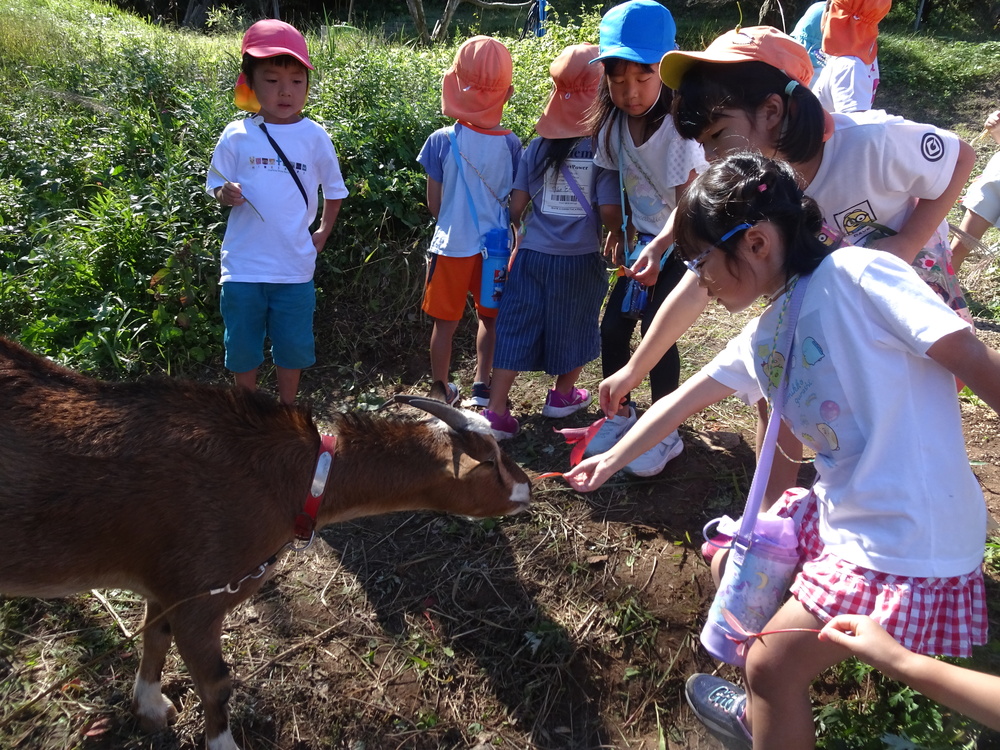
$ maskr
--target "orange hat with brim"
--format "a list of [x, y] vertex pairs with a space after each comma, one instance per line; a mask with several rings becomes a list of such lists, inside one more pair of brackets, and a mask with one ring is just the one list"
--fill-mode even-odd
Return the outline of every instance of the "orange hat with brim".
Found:
[[596, 97], [603, 71], [601, 67], [588, 64], [599, 52], [598, 46], [591, 44], [576, 44], [568, 47], [556, 57], [550, 66], [550, 75], [554, 84], [554, 89], [535, 127], [536, 132], [542, 137], [553, 139], [576, 138], [589, 134], [590, 130], [587, 125], [587, 114]]
[[[247, 54], [256, 58], [264, 58], [290, 55], [310, 70], [315, 70], [310, 61], [305, 38], [295, 27], [275, 19], [265, 19], [254, 24], [245, 32], [242, 43], [241, 54]], [[236, 83], [234, 100], [237, 107], [248, 112], [259, 112], [260, 105], [244, 74], [240, 73]]]
[[807, 51], [799, 42], [775, 28], [768, 26], [753, 26], [733, 29], [724, 33], [717, 38], [702, 52], [670, 51], [663, 56], [659, 66], [661, 80], [672, 89], [678, 89], [684, 74], [692, 65], [699, 61], [724, 63], [754, 61], [760, 61], [777, 68], [802, 85], [808, 86], [813, 74], [813, 67]]
[[459, 47], [453, 64], [445, 73], [442, 83], [442, 113], [446, 116], [485, 130], [491, 130], [499, 125], [512, 83], [512, 59], [509, 51], [501, 42], [486, 36], [476, 36], [467, 40]]
[[[661, 80], [672, 89], [678, 89], [687, 70], [697, 62], [732, 63], [754, 61], [762, 62], [778, 69], [798, 84], [808, 89], [813, 75], [813, 66], [808, 52], [804, 46], [790, 36], [771, 26], [753, 26], [733, 29], [724, 33], [717, 38], [702, 52], [670, 51], [663, 56], [659, 68]], [[824, 110], [824, 141], [828, 140], [835, 130], [831, 115]]]
[[875, 60], [877, 53], [878, 24], [888, 13], [891, 7], [891, 0], [833, 0], [823, 17], [823, 32], [822, 49], [825, 54], [836, 56], [856, 56], [869, 66]]

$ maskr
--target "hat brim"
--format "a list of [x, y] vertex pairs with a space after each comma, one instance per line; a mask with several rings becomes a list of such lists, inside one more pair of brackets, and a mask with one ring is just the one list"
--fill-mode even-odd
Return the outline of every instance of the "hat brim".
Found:
[[302, 54], [284, 47], [278, 47], [261, 45], [248, 47], [243, 53], [259, 59], [264, 59], [286, 55], [292, 57], [310, 70], [315, 70], [308, 57], [303, 58]]
[[741, 53], [727, 52], [702, 52], [670, 51], [663, 56], [659, 64], [659, 73], [662, 82], [673, 90], [678, 90], [685, 74], [696, 62], [734, 63], [752, 59]]
[[662, 57], [662, 53], [656, 50], [637, 48], [625, 46], [618, 46], [620, 47], [611, 48], [591, 60], [590, 63], [601, 61], [611, 58], [623, 59], [627, 61], [641, 64], [656, 65]]

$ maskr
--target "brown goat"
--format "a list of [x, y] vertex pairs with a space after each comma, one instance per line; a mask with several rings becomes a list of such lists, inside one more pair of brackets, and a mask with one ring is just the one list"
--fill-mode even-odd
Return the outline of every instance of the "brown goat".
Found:
[[311, 491], [318, 495], [314, 527], [389, 511], [427, 509], [480, 517], [512, 514], [525, 509], [530, 499], [530, 480], [498, 447], [484, 418], [418, 397], [397, 397], [447, 420], [412, 421], [349, 413], [336, 419], [336, 451], [325, 489], [312, 490], [322, 440], [306, 408], [283, 406], [260, 394], [166, 379], [127, 383], [98, 381], [59, 366], [0, 337], [0, 550], [0, 595], [56, 598], [95, 588], [132, 589], [147, 599], [142, 655], [132, 705], [144, 730], [161, 730], [177, 715], [174, 706], [160, 692], [160, 675], [173, 638], [203, 702], [208, 750], [236, 750], [226, 710], [232, 684], [219, 645], [225, 612], [260, 589], [268, 562], [295, 539], [294, 530]]

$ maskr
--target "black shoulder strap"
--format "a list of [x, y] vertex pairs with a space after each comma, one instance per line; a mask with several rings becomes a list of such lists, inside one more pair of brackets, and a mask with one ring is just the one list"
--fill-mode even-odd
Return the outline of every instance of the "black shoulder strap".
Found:
[[265, 135], [290, 174], [294, 180], [308, 208], [308, 198], [305, 190], [301, 182], [293, 165], [266, 129], [264, 123], [260, 123], [259, 127]]

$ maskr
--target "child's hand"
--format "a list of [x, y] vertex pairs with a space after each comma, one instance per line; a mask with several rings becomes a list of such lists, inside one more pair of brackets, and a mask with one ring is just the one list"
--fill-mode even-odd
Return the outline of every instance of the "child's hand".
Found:
[[886, 665], [894, 661], [906, 650], [876, 622], [869, 617], [862, 615], [842, 615], [834, 618], [826, 624], [818, 636], [819, 640], [826, 641], [845, 647], [861, 660], [874, 666], [882, 671], [886, 671]]
[[243, 196], [240, 183], [225, 182], [222, 187], [216, 190], [216, 197], [220, 204], [224, 206], [239, 206], [247, 201]]
[[625, 402], [625, 397], [636, 384], [631, 382], [626, 366], [603, 380], [599, 387], [599, 407], [607, 417], [614, 417]]
[[994, 141], [1000, 144], [1000, 109], [990, 114], [987, 118], [984, 124], [984, 128], [989, 132]]
[[569, 483], [572, 488], [580, 492], [590, 492], [599, 488], [608, 478], [614, 474], [614, 470], [609, 467], [604, 459], [605, 453], [586, 459], [563, 475], [564, 479]]
[[620, 232], [616, 233], [613, 232], [608, 234], [604, 249], [604, 255], [610, 266], [619, 266], [623, 265], [625, 258], [623, 236]]
[[655, 237], [643, 248], [635, 262], [628, 270], [627, 274], [646, 286], [652, 285], [656, 283], [660, 270], [660, 262], [665, 248], [661, 249], [662, 241]]

